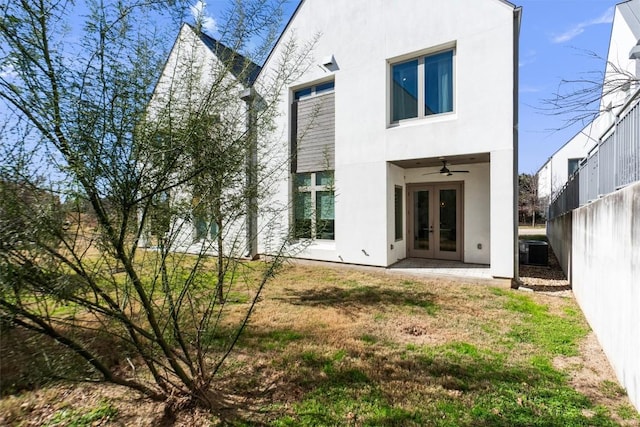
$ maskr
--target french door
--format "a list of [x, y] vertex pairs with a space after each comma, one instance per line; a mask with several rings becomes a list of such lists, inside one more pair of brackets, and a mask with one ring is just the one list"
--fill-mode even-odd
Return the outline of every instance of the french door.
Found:
[[413, 184], [407, 186], [408, 190], [407, 206], [408, 214], [408, 257], [415, 257], [454, 260], [462, 260], [462, 183], [431, 183], [429, 184]]

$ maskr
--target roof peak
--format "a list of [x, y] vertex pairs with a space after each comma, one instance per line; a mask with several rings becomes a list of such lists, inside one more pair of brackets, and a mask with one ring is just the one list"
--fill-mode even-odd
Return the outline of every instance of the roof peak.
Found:
[[245, 56], [216, 39], [210, 36], [200, 29], [185, 21], [182, 25], [189, 27], [194, 33], [213, 54], [223, 61], [230, 61], [229, 68], [232, 74], [246, 85], [252, 87], [261, 69], [261, 67]]

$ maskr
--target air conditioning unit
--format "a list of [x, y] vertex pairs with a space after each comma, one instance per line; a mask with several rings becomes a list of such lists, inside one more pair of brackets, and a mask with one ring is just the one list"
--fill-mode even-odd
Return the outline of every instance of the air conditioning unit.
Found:
[[548, 248], [548, 243], [546, 242], [534, 240], [519, 240], [519, 255], [520, 263], [528, 265], [548, 266], [548, 259], [549, 255]]

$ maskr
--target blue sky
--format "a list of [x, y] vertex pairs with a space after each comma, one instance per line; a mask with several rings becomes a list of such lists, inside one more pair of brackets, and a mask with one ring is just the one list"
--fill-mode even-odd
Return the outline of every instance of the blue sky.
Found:
[[[583, 127], [579, 125], [558, 131], [563, 125], [563, 119], [545, 114], [539, 110], [544, 106], [543, 100], [552, 97], [562, 79], [571, 80], [577, 79], [589, 72], [603, 72], [608, 49], [614, 5], [619, 2], [612, 0], [522, 0], [516, 4], [523, 7], [523, 16], [520, 43], [520, 83], [519, 172], [535, 173], [551, 155]], [[600, 60], [588, 57], [585, 51], [594, 52], [600, 56]]]

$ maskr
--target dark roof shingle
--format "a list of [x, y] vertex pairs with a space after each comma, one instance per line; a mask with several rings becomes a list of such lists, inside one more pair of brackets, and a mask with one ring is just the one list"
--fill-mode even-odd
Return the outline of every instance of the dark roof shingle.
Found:
[[190, 24], [187, 24], [209, 49], [221, 60], [228, 64], [231, 73], [246, 86], [252, 86], [262, 68], [244, 56], [236, 52], [219, 41], [198, 30]]

